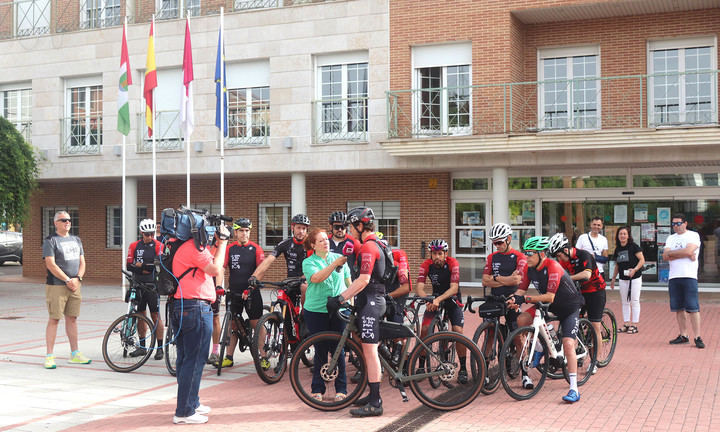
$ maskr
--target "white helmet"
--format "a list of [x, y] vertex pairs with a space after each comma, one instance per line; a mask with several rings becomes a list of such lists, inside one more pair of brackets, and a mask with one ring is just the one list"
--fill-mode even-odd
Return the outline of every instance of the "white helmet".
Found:
[[492, 226], [489, 237], [492, 242], [499, 239], [504, 239], [512, 234], [512, 230], [510, 226], [504, 223], [497, 223]]
[[156, 231], [156, 225], [154, 220], [150, 219], [143, 219], [139, 224], [139, 228], [140, 232], [145, 233], [155, 233]]
[[549, 241], [548, 248], [548, 252], [550, 256], [554, 257], [559, 252], [563, 249], [569, 247], [569, 242], [567, 238], [564, 233], [557, 233], [551, 237]]

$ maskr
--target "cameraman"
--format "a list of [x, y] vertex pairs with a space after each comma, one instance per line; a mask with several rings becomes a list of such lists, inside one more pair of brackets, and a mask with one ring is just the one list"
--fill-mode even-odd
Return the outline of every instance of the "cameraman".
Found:
[[223, 267], [227, 241], [230, 235], [228, 228], [221, 223], [216, 230], [216, 249], [213, 257], [207, 247], [198, 250], [194, 241], [190, 240], [181, 245], [174, 256], [172, 270], [173, 274], [180, 275], [189, 269], [193, 269], [183, 279], [174, 296], [179, 302], [173, 307], [172, 316], [174, 328], [180, 329], [176, 340], [177, 350], [176, 373], [178, 383], [177, 404], [173, 424], [199, 424], [207, 422], [210, 407], [200, 404], [198, 396], [203, 367], [207, 359], [212, 330], [212, 317], [211, 304], [216, 300], [216, 292], [212, 277], [219, 275]]

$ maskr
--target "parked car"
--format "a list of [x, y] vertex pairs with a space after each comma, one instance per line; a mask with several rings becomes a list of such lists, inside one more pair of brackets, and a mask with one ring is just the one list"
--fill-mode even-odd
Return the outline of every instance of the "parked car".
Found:
[[23, 248], [23, 238], [22, 233], [7, 231], [0, 231], [0, 265], [7, 261], [14, 261], [22, 264]]

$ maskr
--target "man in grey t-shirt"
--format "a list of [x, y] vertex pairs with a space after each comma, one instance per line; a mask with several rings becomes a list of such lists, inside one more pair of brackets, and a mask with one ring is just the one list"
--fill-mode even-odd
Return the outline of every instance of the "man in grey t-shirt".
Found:
[[71, 219], [68, 213], [64, 211], [59, 211], [54, 216], [55, 233], [46, 238], [43, 244], [43, 256], [47, 270], [46, 291], [46, 300], [49, 316], [46, 332], [47, 353], [44, 365], [46, 369], [55, 369], [56, 365], [53, 351], [59, 322], [64, 316], [66, 333], [70, 344], [71, 352], [69, 363], [80, 364], [87, 364], [92, 361], [78, 351], [78, 337], [77, 318], [80, 312], [81, 297], [81, 284], [85, 271], [85, 263], [83, 247], [80, 238], [70, 234]]

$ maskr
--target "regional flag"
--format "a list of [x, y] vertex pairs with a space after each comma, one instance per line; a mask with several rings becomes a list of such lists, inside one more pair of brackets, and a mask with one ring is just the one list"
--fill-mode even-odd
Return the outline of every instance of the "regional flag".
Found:
[[[222, 129], [224, 138], [228, 136], [228, 121], [227, 116], [228, 110], [227, 87], [226, 83], [227, 79], [224, 51], [222, 28], [219, 31], [218, 44], [215, 73], [216, 91], [216, 117], [215, 124], [218, 129]], [[221, 116], [223, 120], [223, 125], [221, 128]]]
[[126, 136], [129, 134], [130, 126], [130, 120], [128, 96], [129, 87], [132, 83], [131, 71], [129, 62], [129, 58], [127, 46], [126, 31], [126, 24], [124, 24], [123, 29], [120, 66], [119, 78], [118, 101], [118, 115], [117, 128], [120, 133]]
[[181, 112], [181, 123], [185, 133], [185, 139], [188, 141], [194, 128], [194, 111], [193, 106], [192, 83], [194, 78], [193, 69], [192, 53], [190, 33], [189, 22], [189, 16], [186, 23], [183, 64], [183, 88]]
[[144, 87], [144, 96], [146, 103], [145, 112], [146, 124], [148, 128], [148, 137], [152, 137], [154, 124], [153, 117], [153, 94], [154, 90], [157, 86], [157, 75], [155, 61], [154, 36], [154, 20], [151, 22], [146, 64]]

